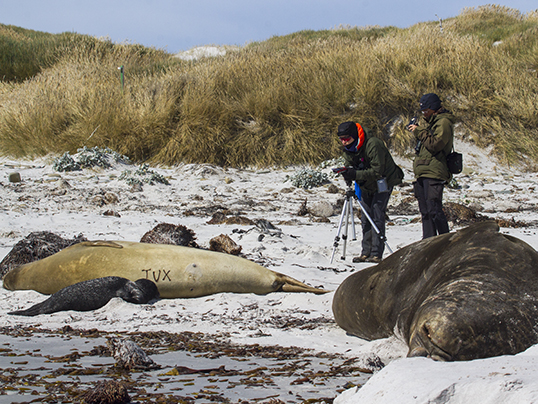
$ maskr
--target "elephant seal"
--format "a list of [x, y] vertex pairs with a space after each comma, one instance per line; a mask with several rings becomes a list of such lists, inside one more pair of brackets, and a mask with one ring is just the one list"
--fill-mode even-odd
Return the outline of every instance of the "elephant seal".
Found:
[[493, 221], [477, 223], [454, 233], [448, 233], [413, 243], [397, 251], [379, 264], [365, 269], [346, 278], [334, 294], [332, 309], [337, 324], [349, 333], [368, 340], [388, 337], [393, 334], [402, 337], [409, 347], [408, 356], [428, 356], [438, 360], [466, 360], [518, 353], [538, 342], [538, 253], [530, 246], [517, 238], [499, 233], [499, 226]]
[[114, 297], [120, 297], [124, 300], [131, 303], [144, 304], [160, 296], [157, 287], [154, 282], [146, 279], [140, 279], [134, 282], [124, 278], [113, 276], [106, 277], [93, 279], [77, 283], [66, 287], [55, 293], [47, 299], [25, 310], [14, 311], [7, 313], [12, 315], [31, 316], [42, 314], [49, 314], [61, 311], [71, 310], [78, 311], [89, 311], [98, 309], [104, 306]]
[[4, 278], [3, 286], [10, 290], [23, 290], [32, 289], [44, 294], [52, 294], [64, 287], [86, 280], [108, 276], [119, 276], [132, 280], [143, 278], [153, 281], [158, 287], [161, 298], [197, 297], [224, 292], [265, 294], [276, 291], [297, 292], [326, 293], [326, 290], [311, 287], [288, 276], [272, 271], [246, 259], [222, 253], [181, 246], [162, 244], [151, 244], [121, 241], [89, 241], [74, 245], [44, 259], [23, 265], [10, 271]]

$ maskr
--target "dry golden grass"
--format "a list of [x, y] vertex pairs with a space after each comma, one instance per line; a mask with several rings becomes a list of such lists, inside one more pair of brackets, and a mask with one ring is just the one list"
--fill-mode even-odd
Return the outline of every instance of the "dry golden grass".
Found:
[[[525, 16], [514, 10], [496, 6], [467, 9], [458, 17], [443, 22], [443, 33], [437, 23], [422, 23], [406, 29], [369, 30], [344, 36], [341, 28], [331, 35], [326, 32], [312, 38], [292, 37], [286, 45], [276, 39], [216, 58], [206, 58], [193, 62], [174, 60], [161, 52], [131, 45], [119, 45], [87, 39], [61, 51], [57, 62], [25, 83], [0, 84], [0, 149], [3, 154], [21, 156], [71, 152], [82, 146], [107, 146], [135, 160], [167, 164], [202, 162], [231, 166], [266, 166], [305, 163], [315, 164], [341, 153], [335, 135], [337, 124], [347, 120], [355, 120], [372, 129], [398, 153], [407, 154], [413, 141], [403, 125], [417, 112], [419, 96], [427, 92], [437, 92], [459, 119], [464, 136], [482, 146], [493, 145], [495, 153], [506, 161], [520, 161], [522, 156], [537, 161], [538, 125], [538, 19], [535, 12]], [[125, 89], [121, 89], [118, 68], [125, 65]]]

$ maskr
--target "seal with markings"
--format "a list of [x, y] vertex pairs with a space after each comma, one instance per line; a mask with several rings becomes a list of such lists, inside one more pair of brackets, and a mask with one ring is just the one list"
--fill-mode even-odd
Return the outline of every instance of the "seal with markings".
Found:
[[144, 304], [159, 297], [159, 293], [155, 283], [146, 279], [140, 279], [134, 282], [121, 277], [109, 276], [80, 282], [66, 287], [55, 293], [47, 299], [27, 309], [10, 312], [7, 314], [26, 316], [33, 316], [41, 314], [49, 314], [61, 311], [73, 310], [76, 311], [89, 311], [98, 309], [104, 306], [114, 297], [119, 297], [128, 302], [139, 304]]
[[326, 293], [327, 290], [311, 287], [289, 276], [270, 270], [244, 258], [222, 253], [174, 245], [141, 243], [121, 241], [88, 241], [74, 245], [46, 258], [17, 267], [5, 275], [3, 286], [9, 290], [34, 290], [44, 294], [52, 294], [65, 287], [81, 281], [108, 276], [118, 276], [133, 280], [142, 278], [151, 280], [157, 285], [161, 298], [197, 297], [224, 292], [265, 294], [278, 291], [295, 292]]
[[379, 264], [365, 269], [348, 277], [338, 288], [334, 295], [332, 308], [337, 324], [349, 333], [368, 340], [384, 338], [394, 334], [402, 337], [409, 347], [408, 356], [427, 356], [440, 360], [469, 360], [518, 353], [538, 342], [538, 252], [521, 240], [509, 235], [499, 233], [499, 228], [493, 220], [475, 224], [454, 233], [448, 233], [413, 243], [397, 251]]

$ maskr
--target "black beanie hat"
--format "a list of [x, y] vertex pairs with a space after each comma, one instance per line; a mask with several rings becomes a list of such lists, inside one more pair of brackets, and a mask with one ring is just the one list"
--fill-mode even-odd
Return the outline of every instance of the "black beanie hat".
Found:
[[441, 101], [439, 97], [434, 93], [430, 93], [423, 95], [420, 99], [420, 110], [422, 111], [426, 109], [430, 109], [436, 111], [440, 108], [441, 108]]
[[356, 123], [350, 121], [340, 124], [338, 127], [337, 135], [340, 137], [346, 137], [350, 136], [354, 139], [358, 139], [358, 131]]

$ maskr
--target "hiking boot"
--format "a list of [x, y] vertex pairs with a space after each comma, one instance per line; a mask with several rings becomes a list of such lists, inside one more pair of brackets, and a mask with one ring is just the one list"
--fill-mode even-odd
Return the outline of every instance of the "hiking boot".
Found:
[[356, 263], [359, 262], [366, 262], [368, 261], [370, 257], [366, 255], [362, 255], [358, 257], [354, 257], [352, 260], [352, 262]]
[[368, 258], [367, 261], [370, 262], [374, 263], [378, 263], [382, 262], [382, 258], [376, 256], [372, 256]]

